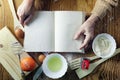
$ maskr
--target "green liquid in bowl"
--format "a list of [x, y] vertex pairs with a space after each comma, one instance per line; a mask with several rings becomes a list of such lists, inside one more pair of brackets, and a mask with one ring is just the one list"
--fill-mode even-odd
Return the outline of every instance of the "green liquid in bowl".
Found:
[[54, 56], [55, 57], [51, 57], [48, 61], [48, 66], [49, 70], [53, 72], [57, 72], [61, 70], [62, 68], [62, 59], [61, 61], [60, 57]]

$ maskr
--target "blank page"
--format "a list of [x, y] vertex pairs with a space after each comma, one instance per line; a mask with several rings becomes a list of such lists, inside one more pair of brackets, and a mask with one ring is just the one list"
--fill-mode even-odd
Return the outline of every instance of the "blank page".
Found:
[[82, 39], [76, 40], [73, 39], [74, 35], [77, 31], [85, 19], [85, 14], [83, 12], [77, 11], [56, 11], [55, 14], [55, 51], [62, 52], [83, 52], [83, 50], [79, 50], [80, 46], [82, 42]]
[[24, 45], [25, 51], [30, 52], [39, 52], [50, 51], [54, 51], [54, 12], [50, 11], [38, 11], [40, 12], [36, 12], [32, 20], [29, 24], [30, 25], [25, 26], [25, 34]]

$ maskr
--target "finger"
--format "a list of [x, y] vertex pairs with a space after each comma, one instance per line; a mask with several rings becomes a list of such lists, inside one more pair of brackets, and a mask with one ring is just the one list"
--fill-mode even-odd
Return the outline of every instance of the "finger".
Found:
[[18, 9], [17, 13], [20, 23], [23, 24], [24, 16], [21, 11], [22, 10]]
[[25, 19], [24, 24], [24, 25], [28, 24], [28, 23], [31, 19], [33, 15], [32, 13], [31, 15], [30, 15]]
[[85, 38], [85, 39], [82, 44], [81, 43], [80, 49], [87, 47], [88, 44], [90, 40], [90, 36], [88, 34]]
[[82, 30], [79, 30], [74, 36], [74, 38], [75, 40], [79, 38], [82, 33]]
[[20, 23], [23, 24], [23, 19], [21, 15], [19, 18]]
[[88, 46], [88, 44], [86, 44], [84, 48], [87, 48]]
[[20, 23], [23, 24], [24, 22], [24, 15], [20, 15], [19, 17], [18, 15]]

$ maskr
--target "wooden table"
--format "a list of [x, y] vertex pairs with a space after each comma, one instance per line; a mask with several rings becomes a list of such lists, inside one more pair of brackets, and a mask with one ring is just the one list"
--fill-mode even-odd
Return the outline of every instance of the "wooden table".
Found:
[[[120, 75], [119, 77], [120, 71], [120, 55], [118, 55], [108, 60], [104, 63], [102, 64], [98, 67], [88, 76], [82, 79], [83, 80], [120, 80]], [[120, 47], [120, 33], [119, 35], [120, 29], [120, 4], [117, 8], [113, 9], [112, 8], [112, 12], [107, 14], [103, 20], [99, 23], [98, 24], [95, 28], [95, 35], [99, 34], [100, 33], [108, 33], [112, 35], [115, 39], [117, 43], [117, 48]], [[58, 0], [58, 2], [53, 2], [53, 0], [45, 0], [45, 4], [46, 6], [42, 9], [47, 10], [81, 10], [89, 13], [92, 9], [94, 6], [96, 0]], [[13, 24], [13, 18], [11, 14], [11, 13], [7, 0], [0, 0], [0, 29], [7, 25], [9, 28], [13, 33], [14, 35]], [[0, 64], [0, 80], [13, 80], [12, 78], [4, 68]], [[79, 80], [75, 73], [71, 71], [65, 75], [65, 76], [58, 80]], [[90, 49], [86, 52], [89, 53], [84, 55], [80, 54], [73, 54], [76, 56], [89, 56], [94, 55], [91, 53], [93, 53], [91, 48], [88, 48]], [[22, 0], [13, 0], [16, 9], [16, 11]], [[26, 77], [29, 78], [26, 80], [32, 80], [30, 75]], [[53, 80], [46, 77], [46, 79], [44, 80]], [[30, 74], [32, 75], [34, 74]]]

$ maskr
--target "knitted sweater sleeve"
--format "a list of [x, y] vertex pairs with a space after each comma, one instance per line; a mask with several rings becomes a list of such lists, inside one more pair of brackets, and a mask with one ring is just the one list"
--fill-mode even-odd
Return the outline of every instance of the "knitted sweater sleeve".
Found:
[[91, 13], [96, 15], [101, 19], [105, 16], [108, 11], [111, 11], [112, 7], [114, 7], [118, 5], [118, 1], [120, 0], [97, 0], [93, 9], [91, 12]]

